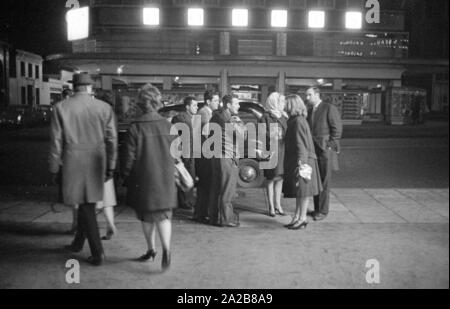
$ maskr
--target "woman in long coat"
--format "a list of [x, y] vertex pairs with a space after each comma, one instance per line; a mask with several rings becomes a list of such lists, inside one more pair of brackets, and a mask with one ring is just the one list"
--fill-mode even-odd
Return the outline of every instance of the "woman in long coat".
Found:
[[285, 159], [284, 163], [285, 177], [283, 191], [286, 198], [297, 198], [296, 211], [291, 223], [286, 226], [288, 229], [298, 230], [306, 228], [308, 224], [307, 215], [308, 205], [312, 197], [318, 195], [322, 188], [316, 154], [310, 129], [307, 120], [307, 109], [301, 98], [297, 95], [292, 95], [287, 97], [286, 102], [286, 108], [289, 115], [288, 126], [285, 143]]
[[174, 160], [170, 153], [171, 143], [173, 139], [170, 135], [171, 124], [164, 118], [158, 114], [157, 110], [161, 107], [161, 94], [157, 88], [149, 84], [140, 89], [139, 100], [139, 105], [144, 112], [143, 116], [132, 123], [127, 136], [125, 157], [122, 171], [128, 185], [127, 204], [135, 210], [138, 218], [142, 223], [143, 229], [148, 245], [148, 252], [137, 261], [154, 260], [156, 256], [155, 245], [156, 228], [158, 230], [163, 249], [162, 268], [167, 269], [170, 265], [171, 256], [170, 249], [172, 226], [172, 210], [177, 207], [177, 190], [175, 182], [175, 171]]
[[[270, 141], [278, 143], [278, 150], [277, 155], [278, 159], [276, 167], [273, 169], [263, 171], [267, 181], [267, 188], [270, 212], [269, 213], [270, 217], [275, 217], [277, 214], [283, 216], [285, 215], [281, 205], [281, 198], [283, 185], [285, 146], [285, 136], [287, 128], [287, 119], [288, 117], [284, 111], [285, 107], [285, 97], [274, 91], [268, 98], [266, 103], [267, 111], [260, 120], [260, 122], [266, 125], [266, 145], [268, 148]], [[272, 131], [273, 125], [276, 125], [277, 129]]]

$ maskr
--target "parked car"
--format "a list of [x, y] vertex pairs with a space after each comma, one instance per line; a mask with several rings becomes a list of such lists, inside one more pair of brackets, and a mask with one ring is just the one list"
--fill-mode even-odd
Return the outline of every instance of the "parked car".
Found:
[[[260, 167], [261, 160], [248, 157], [247, 149], [246, 148], [244, 158], [241, 159], [239, 163], [239, 176], [238, 183], [240, 187], [247, 188], [258, 188], [262, 186], [265, 180], [263, 171]], [[264, 107], [259, 102], [245, 101], [240, 101], [240, 107], [239, 116], [244, 123], [244, 124], [253, 123], [257, 125], [258, 121], [258, 117], [262, 115], [265, 111]], [[162, 108], [159, 113], [170, 120], [171, 119], [180, 112], [184, 110], [184, 105], [172, 105]], [[199, 109], [203, 107], [205, 103], [201, 102], [199, 104]]]
[[52, 108], [51, 106], [40, 106], [36, 107], [26, 106], [10, 106], [3, 110], [0, 114], [0, 126], [8, 128], [16, 128], [33, 127], [45, 125], [50, 123]]

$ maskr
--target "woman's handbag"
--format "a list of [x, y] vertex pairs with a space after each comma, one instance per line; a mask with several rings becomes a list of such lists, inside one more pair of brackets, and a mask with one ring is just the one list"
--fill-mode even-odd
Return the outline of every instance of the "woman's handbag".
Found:
[[188, 171], [182, 161], [177, 161], [175, 164], [175, 181], [177, 186], [184, 192], [188, 192], [193, 189], [194, 185], [194, 181], [192, 177]]
[[300, 162], [299, 168], [298, 166], [296, 170], [297, 180], [298, 184], [302, 179], [308, 182], [309, 181], [311, 181], [313, 172], [312, 167], [307, 164], [302, 164]]

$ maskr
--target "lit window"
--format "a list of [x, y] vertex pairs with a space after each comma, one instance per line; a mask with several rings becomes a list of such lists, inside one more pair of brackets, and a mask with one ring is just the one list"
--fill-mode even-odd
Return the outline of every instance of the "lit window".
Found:
[[324, 28], [325, 26], [325, 12], [323, 11], [310, 11], [309, 14], [308, 22], [309, 28]]
[[346, 15], [346, 28], [349, 29], [362, 29], [362, 13], [360, 12], [347, 12]]
[[159, 8], [144, 8], [143, 11], [143, 21], [144, 25], [154, 26], [158, 26], [160, 23], [160, 12]]
[[248, 10], [246, 9], [233, 9], [232, 14], [232, 24], [233, 26], [242, 27], [247, 27], [248, 25]]
[[287, 10], [272, 10], [271, 21], [272, 27], [279, 27], [283, 28], [287, 27], [287, 23], [288, 15]]
[[89, 37], [89, 7], [83, 7], [85, 8], [72, 9], [67, 12], [66, 16], [68, 35], [68, 40], [71, 41], [77, 40], [84, 39]]
[[188, 25], [191, 26], [203, 26], [204, 24], [204, 10], [199, 8], [192, 8], [188, 9]]

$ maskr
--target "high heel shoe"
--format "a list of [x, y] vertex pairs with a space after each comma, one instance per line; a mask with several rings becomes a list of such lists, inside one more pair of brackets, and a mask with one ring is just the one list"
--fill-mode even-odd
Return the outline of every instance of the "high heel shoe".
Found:
[[171, 253], [167, 251], [164, 251], [163, 253], [162, 262], [161, 266], [163, 271], [166, 271], [170, 268], [171, 264]]
[[290, 228], [299, 222], [299, 219], [297, 219], [293, 218], [292, 222], [286, 225], [284, 225], [284, 227], [289, 228]]
[[276, 209], [276, 213], [275, 211], [276, 215], [282, 216], [286, 216], [286, 214], [282, 211], [281, 211], [278, 209]]
[[294, 225], [289, 228], [291, 230], [301, 230], [306, 229], [308, 225], [308, 221], [298, 221], [298, 222], [294, 224]]
[[141, 262], [146, 262], [150, 260], [154, 261], [157, 255], [157, 252], [152, 249], [153, 250], [150, 250], [145, 254], [136, 260], [136, 261]]

